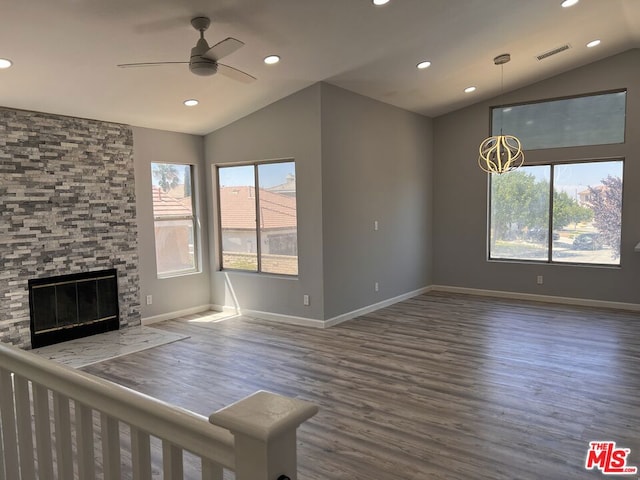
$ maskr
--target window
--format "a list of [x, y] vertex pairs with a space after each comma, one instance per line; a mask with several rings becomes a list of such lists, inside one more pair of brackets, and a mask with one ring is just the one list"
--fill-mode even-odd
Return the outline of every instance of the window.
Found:
[[294, 161], [278, 161], [217, 168], [220, 243], [221, 247], [221, 268], [286, 275], [298, 275], [298, 269], [295, 165]]
[[195, 210], [193, 172], [195, 168], [191, 165], [160, 163], [152, 163], [152, 192], [157, 273], [159, 277], [167, 277], [190, 273], [198, 271], [198, 254], [197, 230], [198, 224]]
[[624, 143], [624, 138], [626, 111], [626, 90], [564, 99], [492, 108], [492, 135], [499, 135], [501, 130], [519, 138], [525, 150], [605, 144]]
[[546, 262], [620, 265], [623, 160], [614, 160], [527, 166], [506, 174], [490, 176], [490, 202], [489, 259], [542, 261]]

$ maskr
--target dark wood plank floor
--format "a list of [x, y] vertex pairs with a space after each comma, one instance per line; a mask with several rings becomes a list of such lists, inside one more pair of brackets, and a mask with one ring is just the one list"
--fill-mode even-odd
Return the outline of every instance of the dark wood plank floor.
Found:
[[218, 323], [197, 323], [192, 317], [156, 324], [157, 328], [191, 335], [188, 339], [84, 368], [88, 372], [205, 415], [261, 388], [318, 403], [321, 412], [299, 429], [299, 468], [301, 480], [482, 479], [552, 479], [603, 478], [600, 472], [583, 469], [589, 440], [613, 440], [630, 450], [628, 465], [640, 465], [640, 319], [637, 313], [571, 307], [431, 292], [326, 330], [283, 325], [242, 317]]

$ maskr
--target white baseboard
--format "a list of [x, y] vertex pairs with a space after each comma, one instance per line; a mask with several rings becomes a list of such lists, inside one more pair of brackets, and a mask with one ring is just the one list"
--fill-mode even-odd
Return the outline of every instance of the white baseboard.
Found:
[[372, 312], [399, 302], [433, 290], [431, 286], [427, 286], [383, 301], [364, 307], [345, 313], [324, 321], [324, 326], [325, 328], [333, 326], [349, 320]]
[[247, 309], [237, 309], [238, 314], [281, 323], [293, 325], [305, 326], [319, 328], [325, 328], [325, 322], [321, 320], [295, 316]]
[[218, 306], [218, 308], [226, 310], [235, 311], [239, 314], [287, 324], [320, 328], [327, 328], [357, 317], [380, 309], [385, 307], [427, 292], [431, 290], [431, 287], [423, 287], [423, 288], [394, 297], [353, 311], [345, 313], [327, 320], [321, 320], [282, 314], [245, 309], [237, 309], [227, 306]]
[[550, 303], [624, 310], [636, 312], [640, 310], [640, 304], [589, 299], [533, 294], [462, 287], [442, 285], [431, 285], [370, 305], [324, 320], [246, 309], [237, 309], [231, 306], [217, 305], [205, 305], [159, 315], [142, 319], [142, 325], [147, 325], [210, 310], [214, 311], [235, 313], [286, 324], [312, 327], [317, 328], [327, 328], [375, 311], [430, 291], [436, 291], [502, 298], [525, 300]]
[[514, 292], [490, 290], [441, 285], [432, 285], [431, 290], [436, 291], [493, 297], [524, 300], [534, 301], [548, 303], [562, 304], [580, 306], [604, 308], [633, 311], [640, 311], [640, 304], [607, 301], [590, 299], [533, 294]]
[[141, 325], [145, 326], [164, 321], [169, 320], [183, 316], [199, 313], [210, 310], [222, 311], [221, 309], [217, 309], [216, 306], [207, 304], [178, 311], [171, 312], [150, 317], [142, 318]]

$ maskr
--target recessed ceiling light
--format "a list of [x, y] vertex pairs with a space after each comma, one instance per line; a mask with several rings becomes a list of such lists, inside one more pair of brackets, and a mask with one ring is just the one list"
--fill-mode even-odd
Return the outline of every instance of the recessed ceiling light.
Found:
[[381, 6], [386, 4], [391, 0], [373, 0], [373, 4], [377, 6]]
[[277, 55], [270, 55], [264, 58], [264, 63], [270, 65], [278, 63], [280, 61], [280, 57]]
[[10, 60], [2, 58], [0, 58], [0, 69], [4, 69], [8, 68], [12, 66], [12, 62]]
[[602, 42], [598, 39], [591, 41], [585, 45], [589, 48], [592, 48], [599, 45]]
[[432, 65], [430, 61], [423, 61], [419, 63], [415, 66], [419, 69], [425, 69]]
[[183, 102], [185, 106], [189, 106], [189, 107], [198, 105], [198, 100], [194, 99], [188, 99]]
[[564, 0], [561, 4], [561, 5], [563, 8], [567, 8], [575, 5], [580, 1], [578, 0]]
[[470, 86], [464, 89], [465, 94], [466, 93], [471, 93], [473, 92], [478, 88], [474, 86]]

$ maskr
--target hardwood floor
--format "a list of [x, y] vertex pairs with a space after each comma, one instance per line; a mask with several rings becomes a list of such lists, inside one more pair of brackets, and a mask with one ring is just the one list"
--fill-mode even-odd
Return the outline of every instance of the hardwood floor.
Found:
[[83, 370], [205, 415], [261, 388], [318, 403], [321, 412], [299, 429], [299, 478], [303, 480], [480, 479], [550, 479], [603, 478], [601, 473], [583, 468], [590, 440], [614, 440], [619, 447], [631, 448], [627, 465], [640, 465], [640, 318], [634, 313], [431, 292], [325, 330], [284, 325], [241, 317], [217, 323], [197, 322], [197, 315], [153, 325], [161, 329], [191, 335], [188, 339], [87, 367]]

